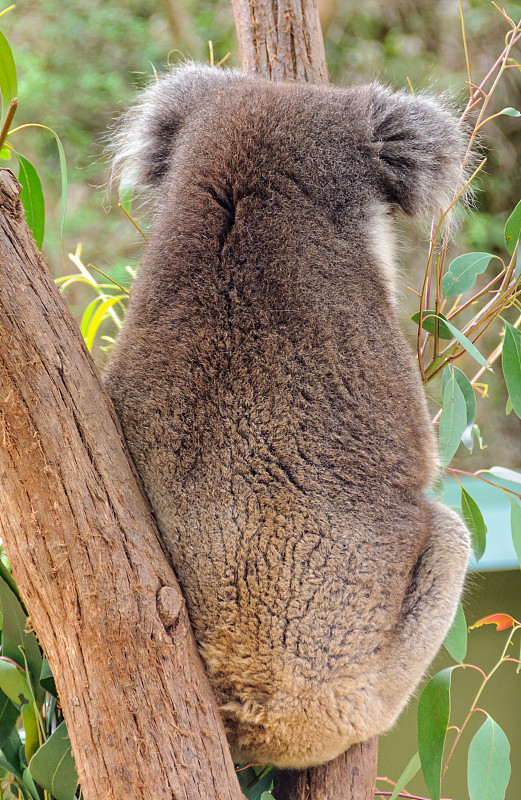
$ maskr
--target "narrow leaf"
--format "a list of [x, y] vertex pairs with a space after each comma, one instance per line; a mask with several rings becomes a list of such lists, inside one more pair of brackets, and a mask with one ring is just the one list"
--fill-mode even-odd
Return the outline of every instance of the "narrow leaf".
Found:
[[471, 533], [471, 539], [474, 556], [478, 562], [483, 555], [486, 545], [486, 537], [487, 529], [481, 512], [477, 504], [467, 491], [461, 486], [461, 492], [462, 496], [461, 501], [462, 511], [464, 519]]
[[18, 179], [22, 187], [20, 194], [20, 199], [24, 207], [26, 221], [38, 247], [41, 250], [44, 235], [45, 223], [45, 210], [44, 199], [41, 182], [38, 174], [33, 164], [27, 159], [19, 153], [15, 153], [19, 164], [19, 168]]
[[2, 116], [4, 109], [7, 109], [11, 101], [16, 97], [18, 92], [16, 68], [12, 52], [9, 44], [4, 35], [0, 31], [0, 92], [2, 96]]
[[462, 294], [473, 287], [478, 275], [485, 271], [494, 255], [483, 252], [463, 254], [453, 260], [443, 278], [441, 286], [442, 294], [450, 296]]
[[3, 617], [2, 642], [2, 655], [15, 661], [24, 669], [25, 661], [21, 651], [23, 648], [29, 667], [33, 686], [39, 687], [39, 678], [41, 670], [42, 658], [35, 634], [26, 630], [26, 616], [18, 600], [5, 581], [0, 576], [0, 601], [2, 605]]
[[[422, 315], [422, 328], [432, 335], [435, 333], [435, 321], [436, 315], [434, 311], [430, 310], [425, 310]], [[447, 322], [446, 317], [441, 313], [438, 314], [439, 322], [439, 326], [438, 335], [440, 339], [452, 339], [453, 336], [446, 324]], [[418, 326], [419, 324], [420, 314], [417, 311], [411, 318]]]
[[521, 566], [521, 507], [517, 501], [512, 497], [510, 497], [511, 509], [511, 536], [518, 560]]
[[498, 632], [520, 624], [514, 618], [509, 615], [501, 613], [493, 614], [479, 620], [470, 626], [470, 630], [480, 627], [485, 624], [495, 624]]
[[519, 240], [521, 233], [521, 200], [516, 206], [506, 223], [504, 233], [507, 250], [511, 256], [514, 252], [515, 244]]
[[510, 399], [513, 409], [519, 418], [521, 415], [521, 333], [511, 325], [505, 321], [505, 330], [502, 354], [502, 368]]
[[460, 331], [447, 320], [446, 324], [453, 336], [478, 363], [489, 371], [493, 371], [482, 354], [479, 351], [475, 345]]
[[39, 747], [39, 730], [38, 723], [33, 703], [22, 705], [22, 716], [25, 733], [25, 750], [27, 762], [28, 763]]
[[416, 753], [411, 759], [398, 779], [392, 793], [390, 800], [395, 800], [413, 777], [415, 776], [420, 769], [421, 765], [419, 753]]
[[521, 116], [521, 112], [520, 112], [516, 109], [512, 107], [507, 107], [498, 112], [499, 115], [504, 115], [513, 117], [517, 117]]
[[449, 667], [438, 673], [427, 685], [421, 695], [418, 708], [418, 744], [423, 776], [432, 800], [440, 800], [441, 782], [441, 774], [443, 751], [450, 713], [450, 686], [453, 667]]
[[453, 371], [455, 379], [463, 393], [466, 405], [467, 421], [466, 427], [462, 435], [461, 440], [468, 450], [472, 450], [474, 441], [473, 434], [473, 429], [476, 413], [476, 400], [474, 388], [464, 372], [456, 367], [446, 367], [442, 374], [442, 391], [443, 391]]
[[24, 671], [13, 662], [3, 657], [0, 657], [0, 688], [5, 695], [13, 702], [21, 705], [31, 702], [33, 697]]
[[510, 762], [510, 745], [504, 732], [500, 727], [490, 716], [487, 719], [477, 733], [470, 744], [468, 756], [468, 787], [470, 800], [504, 800], [506, 789], [509, 782], [511, 769]]
[[10, 735], [14, 728], [20, 714], [19, 710], [5, 694], [0, 691], [0, 750], [3, 743]]
[[459, 663], [463, 663], [467, 650], [467, 625], [461, 601], [458, 606], [454, 621], [450, 630], [445, 639], [444, 644], [445, 647], [453, 659]]
[[443, 397], [443, 408], [439, 423], [439, 441], [441, 464], [444, 469], [450, 462], [458, 448], [462, 434], [466, 427], [466, 405], [464, 396], [453, 374], [445, 386]]
[[488, 469], [487, 472], [493, 475], [506, 481], [521, 484], [521, 473], [499, 466], [495, 466]]
[[78, 779], [69, 739], [65, 723], [63, 721], [48, 740], [43, 744], [32, 758], [29, 764], [29, 769], [35, 782], [52, 794], [55, 800], [74, 800]]

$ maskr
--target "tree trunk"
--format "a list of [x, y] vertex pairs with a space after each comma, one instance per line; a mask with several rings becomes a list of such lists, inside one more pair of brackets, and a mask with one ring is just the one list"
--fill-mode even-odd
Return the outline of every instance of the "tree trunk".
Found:
[[326, 60], [316, 0], [232, 0], [241, 56], [242, 67], [245, 72], [255, 72], [276, 81], [287, 80], [300, 80], [317, 83], [328, 83], [328, 77]]
[[[242, 67], [244, 71], [257, 73], [273, 80], [298, 80], [317, 83], [328, 83], [328, 74], [318, 10], [318, 0], [232, 0], [240, 48]], [[349, 751], [326, 765], [298, 772], [285, 770], [280, 773], [274, 792], [277, 800], [373, 800], [375, 788], [377, 763], [377, 737], [367, 742], [353, 746]]]
[[0, 474], [0, 532], [21, 594], [29, 610], [31, 623], [50, 662], [70, 736], [85, 800], [149, 800], [238, 799], [242, 797], [214, 700], [196, 650], [179, 586], [162, 548], [153, 517], [123, 443], [117, 418], [75, 324], [28, 232], [18, 195], [19, 185], [7, 169], [0, 171]]
[[275, 800], [372, 800], [375, 790], [377, 763], [377, 737], [352, 747], [347, 752], [328, 764], [299, 772], [287, 770], [280, 771], [273, 792]]

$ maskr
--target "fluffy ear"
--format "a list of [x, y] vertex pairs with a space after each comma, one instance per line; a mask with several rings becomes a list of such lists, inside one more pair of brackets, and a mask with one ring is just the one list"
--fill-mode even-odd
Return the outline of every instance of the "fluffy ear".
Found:
[[389, 202], [399, 205], [406, 214], [419, 217], [434, 213], [441, 207], [445, 210], [463, 184], [462, 162], [465, 151], [465, 132], [458, 124], [453, 114], [445, 108], [441, 102], [427, 97], [392, 91], [377, 85], [372, 87], [371, 106], [371, 120], [373, 140], [377, 148], [384, 191]]
[[129, 109], [118, 124], [109, 144], [108, 149], [112, 164], [111, 179], [112, 184], [121, 182], [136, 187], [151, 188], [159, 184], [167, 173], [171, 154], [175, 139], [189, 115], [198, 111], [203, 105], [209, 94], [225, 90], [229, 83], [240, 76], [238, 72], [191, 63], [171, 70], [151, 83], [138, 98], [136, 105]]

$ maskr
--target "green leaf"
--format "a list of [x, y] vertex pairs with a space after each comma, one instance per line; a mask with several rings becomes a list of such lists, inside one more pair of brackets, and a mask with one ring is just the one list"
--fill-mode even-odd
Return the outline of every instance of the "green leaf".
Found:
[[520, 112], [516, 109], [512, 107], [507, 107], [498, 112], [498, 115], [504, 115], [513, 117], [517, 117], [521, 116], [521, 112]]
[[0, 150], [0, 158], [4, 160], [10, 160], [11, 156], [11, 150], [5, 146], [3, 146]]
[[510, 497], [511, 509], [511, 534], [513, 543], [519, 563], [521, 564], [521, 507], [517, 501], [512, 497]]
[[23, 782], [30, 795], [33, 800], [40, 800], [34, 781], [32, 777], [28, 768], [25, 768], [23, 774]]
[[506, 481], [521, 484], [521, 473], [499, 466], [495, 466], [488, 469], [487, 472], [497, 477]]
[[505, 321], [505, 331], [502, 354], [502, 367], [504, 376], [512, 406], [518, 417], [521, 417], [521, 333], [511, 325]]
[[18, 93], [16, 68], [12, 52], [9, 44], [4, 35], [0, 31], [0, 92], [2, 96], [2, 116], [7, 109], [11, 101], [16, 98]]
[[38, 247], [41, 250], [44, 235], [45, 223], [45, 210], [44, 199], [41, 182], [38, 174], [33, 164], [27, 159], [19, 153], [15, 153], [19, 164], [19, 170], [18, 179], [22, 187], [20, 194], [20, 199], [24, 207], [26, 221]]
[[488, 370], [493, 371], [488, 364], [486, 360], [472, 342], [460, 331], [447, 320], [446, 324], [454, 337], [477, 362]]
[[54, 796], [55, 800], [74, 800], [78, 779], [65, 722], [62, 722], [48, 740], [43, 744], [32, 758], [29, 764], [29, 768], [34, 781]]
[[506, 246], [508, 252], [511, 256], [514, 251], [515, 245], [519, 239], [521, 234], [521, 200], [516, 206], [506, 223], [504, 231]]
[[273, 780], [277, 771], [273, 768], [258, 768], [251, 767], [240, 771], [237, 775], [241, 789], [245, 796], [249, 800], [261, 800], [263, 794], [271, 791]]
[[463, 516], [471, 535], [471, 541], [474, 554], [476, 561], [479, 561], [483, 555], [486, 545], [486, 537], [487, 529], [481, 512], [476, 502], [465, 489], [461, 486], [461, 504]]
[[38, 695], [39, 677], [41, 672], [42, 658], [35, 634], [26, 630], [26, 616], [20, 603], [5, 581], [0, 576], [0, 598], [3, 614], [2, 647], [2, 655], [15, 661], [24, 669], [25, 661], [21, 650], [25, 653], [33, 685]]
[[95, 337], [100, 325], [108, 316], [109, 309], [120, 302], [120, 298], [116, 296], [104, 296], [103, 300], [95, 311], [91, 316], [85, 338], [87, 347], [91, 352]]
[[[432, 335], [434, 335], [435, 329], [435, 319], [436, 315], [434, 311], [430, 310], [424, 310], [422, 317], [422, 328]], [[442, 313], [438, 314], [439, 322], [439, 329], [438, 334], [440, 339], [451, 339], [454, 337], [446, 324], [447, 322], [446, 318]], [[419, 323], [419, 312], [417, 312], [410, 318], [418, 325]]]
[[506, 790], [509, 781], [511, 769], [509, 756], [510, 752], [510, 745], [505, 734], [498, 724], [489, 716], [471, 742], [468, 755], [468, 787], [470, 800], [504, 800]]
[[421, 766], [420, 758], [417, 752], [411, 759], [398, 779], [392, 793], [390, 800], [395, 800], [409, 782], [418, 772]]
[[[464, 373], [456, 367], [453, 367], [454, 376], [465, 398], [467, 418], [467, 424], [461, 438], [462, 442], [469, 450], [473, 450], [473, 426], [476, 414], [476, 399], [474, 389], [470, 381]], [[447, 382], [452, 374], [450, 367], [446, 367], [442, 374], [442, 390], [444, 390]]]
[[3, 742], [8, 739], [12, 732], [20, 714], [20, 711], [4, 693], [0, 691], [0, 749], [2, 749]]
[[29, 762], [32, 756], [35, 754], [39, 747], [39, 728], [34, 706], [33, 704], [26, 704], [22, 706], [22, 716], [25, 733], [25, 752], [27, 761]]
[[20, 752], [23, 746], [19, 735], [16, 729], [13, 729], [9, 737], [2, 744], [1, 750], [7, 761], [13, 768], [13, 772], [18, 775], [16, 776], [21, 778], [22, 765], [20, 759]]
[[43, 688], [49, 693], [56, 697], [57, 697], [57, 693], [54, 678], [48, 662], [44, 656], [40, 677], [40, 683]]
[[263, 792], [261, 796], [260, 800], [273, 800], [273, 796], [271, 792]]
[[433, 677], [424, 689], [420, 698], [418, 709], [418, 744], [423, 776], [432, 800], [440, 800], [442, 759], [443, 751], [450, 713], [450, 685], [453, 666], [443, 670]]
[[444, 642], [444, 646], [447, 650], [453, 659], [459, 663], [463, 663], [467, 650], [467, 625], [461, 601], [458, 606], [453, 624], [446, 637]]
[[21, 705], [33, 701], [33, 696], [24, 671], [13, 662], [0, 656], [0, 690], [13, 702]]
[[453, 260], [442, 280], [441, 289], [443, 294], [450, 296], [462, 294], [473, 287], [478, 275], [484, 272], [488, 266], [491, 259], [496, 257], [489, 253], [482, 252], [463, 254]]
[[450, 463], [458, 448], [462, 434], [467, 426], [467, 416], [465, 398], [453, 374], [445, 386], [443, 394], [443, 407], [439, 422], [439, 441], [441, 465], [444, 469]]

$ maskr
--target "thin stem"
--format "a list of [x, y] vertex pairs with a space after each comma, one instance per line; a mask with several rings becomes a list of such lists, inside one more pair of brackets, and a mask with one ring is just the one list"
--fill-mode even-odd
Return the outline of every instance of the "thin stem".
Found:
[[118, 206], [138, 231], [146, 242], [147, 241], [147, 237], [146, 236], [141, 229], [127, 211], [121, 203], [118, 203]]
[[[457, 735], [447, 758], [441, 777], [442, 781], [446, 772], [454, 750], [472, 714], [477, 711], [484, 711], [476, 706], [478, 701], [491, 678], [499, 668], [505, 659], [508, 648], [515, 633], [521, 626], [514, 626], [509, 635], [499, 660], [485, 677], [482, 682], [472, 703], [469, 711]], [[488, 712], [482, 712], [486, 714]]]
[[0, 150], [5, 143], [17, 109], [18, 103], [18, 98], [13, 98], [10, 103], [4, 122], [0, 131]]
[[465, 24], [463, 10], [461, 0], [458, 0], [460, 15], [462, 33], [462, 37], [466, 64], [470, 95], [471, 100], [472, 98], [472, 91], [471, 86], [472, 82], [470, 64], [467, 44], [465, 28]]

